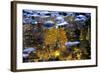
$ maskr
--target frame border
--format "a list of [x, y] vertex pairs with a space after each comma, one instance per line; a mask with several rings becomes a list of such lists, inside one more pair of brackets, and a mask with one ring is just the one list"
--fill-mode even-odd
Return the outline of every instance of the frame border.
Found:
[[[97, 18], [98, 14], [98, 6], [83, 5], [70, 4], [66, 4], [54, 3], [49, 3], [39, 2], [35, 2], [21, 1], [11, 1], [11, 71], [16, 72], [30, 71], [45, 70], [61, 69], [68, 69], [77, 68], [92, 67], [97, 67], [98, 65], [98, 16]], [[17, 10], [17, 4], [28, 4], [43, 5], [58, 6], [66, 6], [71, 7], [69, 6], [74, 7], [78, 7], [91, 8], [95, 8], [96, 10], [96, 29], [95, 27], [96, 31], [96, 39], [95, 37], [96, 41], [96, 64], [94, 65], [90, 65], [76, 66], [63, 67], [59, 67], [45, 68], [30, 69], [17, 69], [17, 63], [16, 65], [17, 61], [16, 55], [17, 57], [16, 53], [17, 54], [16, 50], [17, 40], [16, 31], [17, 33], [16, 28], [17, 21], [16, 23], [17, 15], [16, 17], [17, 13], [16, 14]]]

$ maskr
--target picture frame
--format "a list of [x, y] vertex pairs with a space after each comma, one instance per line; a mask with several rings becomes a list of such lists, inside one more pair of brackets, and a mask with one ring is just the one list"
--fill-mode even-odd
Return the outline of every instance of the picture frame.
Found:
[[[98, 55], [97, 42], [98, 41], [97, 34], [97, 24], [98, 20], [97, 15], [98, 10], [97, 6], [81, 5], [67, 4], [49, 3], [37, 2], [17, 1], [12, 1], [11, 4], [11, 71], [15, 72], [24, 71], [32, 71], [43, 70], [62, 69], [76, 68], [91, 67], [96, 67], [98, 64], [98, 58], [97, 53]], [[50, 36], [52, 37], [47, 37]]]

